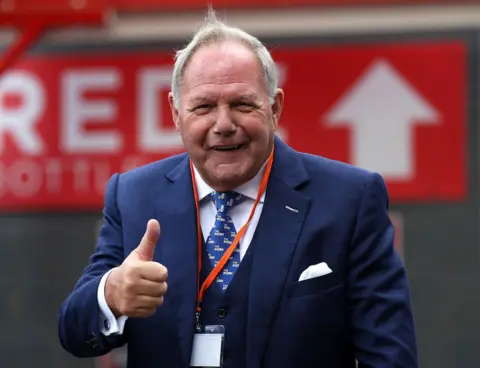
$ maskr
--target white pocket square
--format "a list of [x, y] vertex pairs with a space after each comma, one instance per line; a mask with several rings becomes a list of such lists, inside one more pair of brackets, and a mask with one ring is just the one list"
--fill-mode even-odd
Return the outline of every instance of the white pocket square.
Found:
[[325, 262], [323, 262], [308, 267], [307, 269], [303, 271], [299, 278], [298, 282], [318, 277], [323, 276], [332, 272], [332, 271]]

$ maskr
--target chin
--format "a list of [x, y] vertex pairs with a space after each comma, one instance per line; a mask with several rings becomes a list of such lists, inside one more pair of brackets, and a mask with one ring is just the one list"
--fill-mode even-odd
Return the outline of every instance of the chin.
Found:
[[255, 174], [251, 175], [251, 170], [242, 163], [233, 163], [227, 164], [218, 165], [214, 171], [213, 175], [211, 175], [212, 181], [216, 186], [211, 185], [215, 190], [219, 191], [223, 191], [232, 190], [237, 187], [249, 181]]

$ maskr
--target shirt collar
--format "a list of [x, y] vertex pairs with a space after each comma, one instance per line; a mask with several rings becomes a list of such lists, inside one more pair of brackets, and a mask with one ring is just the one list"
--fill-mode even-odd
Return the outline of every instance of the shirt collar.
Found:
[[[265, 163], [255, 177], [249, 181], [245, 183], [234, 189], [234, 191], [247, 197], [253, 200], [257, 200], [256, 199], [263, 175], [266, 167], [266, 163]], [[203, 179], [199, 173], [195, 165], [193, 165], [195, 178], [199, 200], [200, 202], [214, 191]], [[262, 195], [260, 199], [260, 203], [264, 203], [265, 194], [266, 190]]]

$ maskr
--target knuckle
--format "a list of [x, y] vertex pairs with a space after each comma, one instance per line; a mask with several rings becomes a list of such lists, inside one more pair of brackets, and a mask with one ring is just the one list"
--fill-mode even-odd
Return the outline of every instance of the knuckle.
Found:
[[162, 305], [164, 301], [164, 297], [162, 296], [160, 296], [157, 301], [157, 306], [161, 306]]
[[131, 262], [129, 266], [129, 270], [131, 274], [131, 275], [138, 276], [140, 273], [142, 269], [143, 265], [141, 262], [137, 262]]
[[133, 304], [128, 304], [127, 314], [125, 315], [129, 315], [132, 316], [137, 314], [138, 312], [138, 306], [137, 306]]
[[124, 282], [131, 284], [136, 284], [140, 278], [141, 271], [140, 270], [140, 266], [136, 264], [133, 265], [128, 267], [127, 267], [124, 273]]
[[165, 282], [160, 282], [158, 283], [157, 283], [154, 290], [152, 288], [152, 296], [157, 297], [163, 296], [166, 292], [167, 290], [167, 286]]
[[161, 265], [162, 274], [166, 277], [168, 277], [168, 269], [163, 265]]
[[126, 265], [124, 272], [124, 277], [125, 281], [131, 279], [135, 277], [135, 272], [131, 265]]
[[132, 294], [135, 289], [135, 285], [136, 285], [134, 281], [130, 278], [126, 278], [123, 284], [123, 287], [127, 295], [128, 294]]

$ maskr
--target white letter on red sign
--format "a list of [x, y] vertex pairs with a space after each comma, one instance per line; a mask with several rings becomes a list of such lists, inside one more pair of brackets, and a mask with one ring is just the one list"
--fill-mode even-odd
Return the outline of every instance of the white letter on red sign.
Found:
[[10, 166], [6, 175], [9, 188], [12, 193], [15, 197], [23, 199], [37, 197], [41, 190], [43, 182], [43, 174], [41, 165], [27, 159], [21, 159], [16, 161]]
[[69, 153], [117, 153], [122, 147], [122, 137], [118, 131], [86, 132], [85, 127], [86, 123], [92, 124], [97, 123], [113, 123], [117, 113], [116, 103], [107, 99], [91, 101], [86, 100], [82, 95], [87, 91], [114, 91], [120, 87], [120, 76], [115, 69], [103, 69], [101, 70], [81, 70], [69, 71], [63, 76], [62, 85], [63, 107], [61, 139], [62, 148]]
[[174, 149], [179, 149], [183, 147], [181, 138], [174, 128], [166, 128], [162, 127], [162, 118], [163, 104], [159, 96], [159, 92], [170, 87], [171, 79], [171, 68], [150, 68], [144, 69], [140, 72], [139, 79], [138, 111], [140, 124], [139, 139], [139, 149], [145, 151], [155, 151], [153, 152], [168, 151]]
[[19, 149], [27, 154], [38, 155], [42, 154], [44, 149], [44, 143], [38, 133], [35, 129], [35, 125], [40, 119], [45, 107], [45, 93], [41, 84], [34, 75], [22, 71], [6, 73], [0, 80], [0, 102], [6, 94], [15, 94], [21, 97], [22, 103], [20, 107], [16, 108], [7, 108], [0, 103], [0, 155], [3, 151], [4, 147], [3, 141], [4, 133], [8, 131], [12, 134]]

